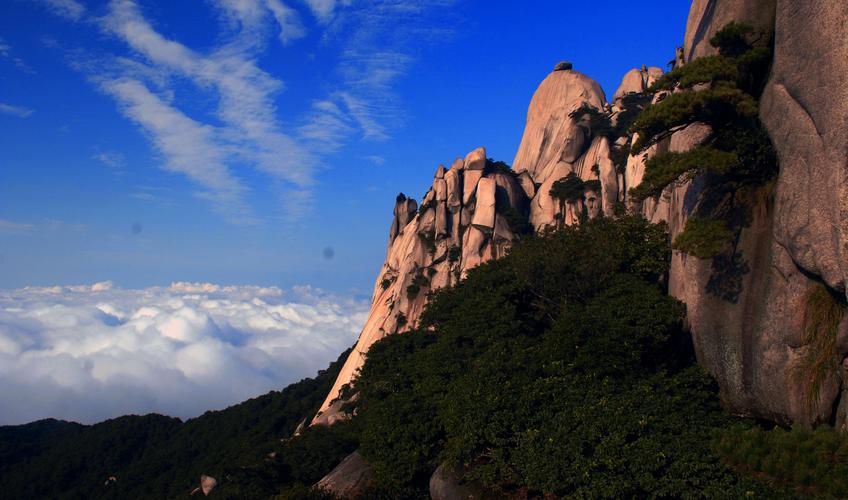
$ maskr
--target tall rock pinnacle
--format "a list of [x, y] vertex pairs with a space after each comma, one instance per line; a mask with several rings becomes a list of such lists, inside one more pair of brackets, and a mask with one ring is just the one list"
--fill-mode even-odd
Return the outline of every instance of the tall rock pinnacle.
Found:
[[447, 171], [441, 164], [436, 170], [432, 186], [421, 201], [421, 205], [401, 194], [396, 199], [386, 258], [375, 283], [371, 310], [355, 347], [343, 366], [339, 375], [313, 423], [328, 425], [344, 416], [339, 412], [343, 402], [340, 398], [343, 387], [351, 382], [356, 372], [364, 364], [364, 356], [373, 343], [388, 335], [405, 331], [415, 326], [427, 300], [427, 293], [457, 283], [468, 270], [486, 261], [504, 256], [520, 229], [510, 226], [510, 220], [527, 218], [528, 198], [517, 176], [506, 168], [487, 160], [485, 149], [481, 147], [471, 152], [463, 159], [456, 159]]

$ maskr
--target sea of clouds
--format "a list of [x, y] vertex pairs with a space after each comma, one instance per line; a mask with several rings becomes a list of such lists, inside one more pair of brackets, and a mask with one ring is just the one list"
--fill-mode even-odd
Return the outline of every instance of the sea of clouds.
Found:
[[226, 286], [204, 283], [174, 283], [169, 286], [140, 289], [115, 288], [110, 281], [80, 286], [32, 287], [0, 291], [0, 425], [22, 423], [49, 417], [90, 423], [121, 415], [156, 412], [188, 419], [211, 409], [219, 409], [287, 385], [322, 369], [354, 343], [369, 310], [367, 301], [341, 298], [310, 287], [296, 287], [286, 292], [276, 287]]

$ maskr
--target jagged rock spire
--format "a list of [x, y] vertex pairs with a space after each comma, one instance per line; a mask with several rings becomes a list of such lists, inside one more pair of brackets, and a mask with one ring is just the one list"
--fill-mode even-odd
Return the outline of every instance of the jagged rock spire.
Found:
[[432, 186], [422, 199], [421, 206], [401, 193], [396, 200], [386, 259], [375, 285], [370, 313], [354, 349], [346, 361], [318, 416], [313, 419], [313, 424], [331, 424], [342, 416], [340, 410], [342, 402], [336, 401], [343, 386], [350, 383], [355, 373], [364, 362], [364, 355], [373, 343], [387, 335], [405, 331], [415, 326], [425, 305], [427, 292], [455, 284], [470, 269], [483, 262], [505, 255], [516, 236], [503, 211], [511, 211], [527, 217], [528, 198], [517, 176], [494, 167], [486, 158], [486, 150], [481, 147], [472, 151], [463, 159], [456, 159], [447, 171], [441, 164], [436, 170]]

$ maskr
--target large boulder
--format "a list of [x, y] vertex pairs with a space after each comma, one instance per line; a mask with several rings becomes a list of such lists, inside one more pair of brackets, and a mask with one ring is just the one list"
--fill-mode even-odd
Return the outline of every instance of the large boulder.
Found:
[[518, 174], [526, 170], [536, 183], [543, 183], [558, 162], [574, 163], [583, 152], [587, 144], [585, 129], [568, 116], [585, 103], [598, 109], [605, 109], [606, 103], [603, 91], [596, 81], [576, 71], [555, 71], [546, 77], [535, 92], [528, 109], [526, 125], [521, 142], [512, 166]]
[[652, 67], [648, 68], [644, 67], [641, 69], [634, 68], [627, 72], [623, 78], [622, 81], [613, 96], [613, 103], [618, 104], [627, 94], [636, 93], [641, 93], [647, 90], [657, 79], [663, 75], [662, 68]]
[[315, 485], [315, 489], [329, 493], [341, 499], [352, 500], [364, 498], [368, 488], [373, 484], [374, 478], [373, 469], [356, 450], [344, 459], [329, 473]]
[[490, 178], [482, 178], [479, 182], [477, 188], [476, 207], [472, 221], [472, 225], [484, 232], [490, 232], [494, 229], [495, 219], [496, 197], [496, 189], [497, 185], [494, 179]]

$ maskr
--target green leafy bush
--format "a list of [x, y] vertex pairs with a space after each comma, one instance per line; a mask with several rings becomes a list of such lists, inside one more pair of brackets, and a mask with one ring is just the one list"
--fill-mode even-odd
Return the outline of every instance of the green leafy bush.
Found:
[[651, 197], [658, 197], [665, 188], [677, 180], [685, 173], [688, 180], [700, 173], [709, 172], [719, 174], [729, 173], [739, 167], [739, 158], [735, 152], [720, 151], [709, 145], [684, 152], [674, 152], [662, 154], [652, 157], [646, 162], [645, 173], [641, 183], [630, 191], [632, 198], [638, 201]]
[[554, 182], [551, 187], [549, 193], [552, 198], [559, 200], [561, 204], [568, 203], [574, 203], [583, 199], [585, 190], [583, 181], [573, 171], [566, 176]]
[[711, 258], [719, 254], [725, 245], [733, 239], [734, 235], [727, 227], [725, 221], [705, 218], [691, 218], [686, 223], [684, 230], [674, 239], [673, 248], [702, 259]]
[[584, 102], [581, 106], [570, 113], [569, 117], [587, 128], [586, 132], [592, 136], [601, 137], [606, 137], [611, 135], [613, 129], [609, 115], [602, 110], [598, 109]]

